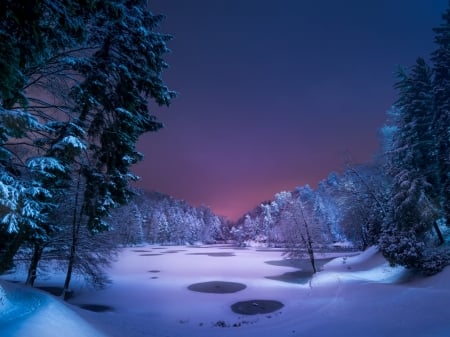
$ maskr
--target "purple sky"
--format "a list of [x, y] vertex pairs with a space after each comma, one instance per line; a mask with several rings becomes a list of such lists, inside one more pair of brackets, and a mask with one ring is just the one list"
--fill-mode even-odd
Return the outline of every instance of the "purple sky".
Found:
[[193, 205], [208, 204], [216, 213], [236, 219], [264, 200], [271, 199], [275, 193], [308, 183], [314, 186], [330, 172], [341, 170], [348, 156], [355, 162], [369, 161], [378, 147], [377, 132], [384, 122], [386, 112], [395, 100], [394, 73], [398, 65], [411, 66], [419, 55], [427, 57], [434, 48], [432, 28], [441, 23], [440, 17], [447, 5], [447, 0], [279, 0], [150, 0], [150, 8], [155, 13], [167, 15], [160, 30], [175, 37], [169, 44], [172, 53], [165, 58], [171, 67], [162, 75], [168, 86], [179, 93], [169, 109], [152, 107], [153, 111], [166, 125], [166, 129], [143, 136], [137, 148], [145, 154], [145, 160], [133, 169], [142, 179], [138, 185], [149, 190], [156, 190], [187, 201]]

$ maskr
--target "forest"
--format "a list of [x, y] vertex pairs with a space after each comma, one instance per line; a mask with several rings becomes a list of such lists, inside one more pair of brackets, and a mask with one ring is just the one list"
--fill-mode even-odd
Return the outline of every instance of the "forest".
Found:
[[101, 286], [108, 282], [104, 270], [113, 260], [118, 248], [143, 243], [180, 245], [202, 243], [233, 242], [240, 246], [258, 244], [262, 246], [288, 248], [290, 257], [307, 256], [315, 270], [315, 253], [343, 242], [359, 251], [376, 244], [391, 265], [401, 265], [426, 275], [436, 274], [450, 263], [450, 8], [444, 13], [442, 24], [434, 29], [436, 48], [429, 58], [418, 57], [416, 64], [397, 70], [397, 100], [387, 113], [386, 122], [380, 131], [380, 149], [371, 163], [358, 164], [349, 162], [340, 173], [332, 172], [314, 188], [307, 185], [279, 193], [233, 223], [215, 214], [206, 206], [196, 207], [162, 194], [136, 190], [130, 185], [139, 178], [132, 173], [132, 166], [144, 158], [135, 145], [143, 133], [159, 131], [164, 125], [152, 113], [151, 106], [168, 105], [177, 94], [164, 84], [161, 74], [168, 65], [164, 60], [170, 36], [160, 32], [158, 26], [163, 18], [146, 10], [146, 1], [58, 1], [34, 1], [35, 6], [27, 7], [25, 1], [1, 1], [0, 6], [0, 219], [0, 275], [20, 264], [28, 267], [27, 285], [33, 285], [41, 265], [63, 269], [66, 273], [62, 296], [69, 292], [72, 272], [82, 274], [93, 284]]

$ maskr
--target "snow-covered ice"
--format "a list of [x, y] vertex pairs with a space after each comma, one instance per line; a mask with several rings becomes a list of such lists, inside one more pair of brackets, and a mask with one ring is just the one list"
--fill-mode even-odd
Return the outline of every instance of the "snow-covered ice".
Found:
[[[414, 277], [401, 267], [391, 268], [374, 247], [357, 256], [338, 257], [326, 264], [321, 272], [317, 273], [310, 282], [292, 283], [268, 278], [297, 270], [285, 263], [265, 263], [284, 259], [280, 251], [259, 251], [255, 249], [233, 249], [218, 246], [206, 247], [164, 247], [146, 246], [137, 248], [127, 248], [123, 250], [118, 261], [109, 271], [114, 284], [100, 292], [86, 288], [75, 289], [77, 294], [68, 306], [48, 295], [2, 282], [9, 297], [22, 291], [28, 291], [39, 303], [36, 309], [19, 318], [5, 322], [5, 314], [0, 314], [0, 336], [26, 336], [31, 330], [35, 336], [53, 336], [52, 331], [71, 331], [73, 336], [105, 336], [153, 337], [274, 336], [289, 337], [358, 336], [371, 337], [388, 336], [405, 337], [417, 336], [442, 337], [450, 335], [450, 287], [450, 268], [430, 278]], [[285, 305], [280, 311], [269, 314], [246, 316], [233, 313], [230, 308], [233, 303], [253, 299], [279, 300]], [[227, 281], [247, 284], [244, 290], [228, 294], [199, 293], [186, 289], [190, 284], [209, 281]], [[82, 309], [78, 306], [84, 304], [104, 305], [113, 311], [95, 312]], [[17, 306], [17, 301], [8, 300]]]

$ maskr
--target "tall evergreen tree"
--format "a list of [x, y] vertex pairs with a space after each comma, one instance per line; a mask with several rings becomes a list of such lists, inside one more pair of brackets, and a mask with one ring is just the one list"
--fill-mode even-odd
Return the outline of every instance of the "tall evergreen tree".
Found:
[[25, 108], [28, 103], [25, 90], [29, 85], [34, 74], [39, 73], [40, 69], [52, 59], [62, 54], [71, 48], [82, 43], [88, 26], [86, 21], [95, 11], [95, 4], [99, 2], [95, 0], [83, 0], [79, 1], [61, 0], [5, 0], [0, 2], [0, 49], [1, 53], [0, 62], [0, 105], [8, 110], [18, 104]]
[[439, 171], [440, 161], [438, 155], [438, 140], [434, 131], [435, 111], [433, 92], [433, 72], [423, 59], [419, 58], [415, 66], [411, 67], [409, 73], [403, 70], [399, 72], [399, 81], [396, 86], [399, 91], [399, 99], [396, 105], [398, 110], [396, 123], [398, 127], [393, 136], [392, 148], [389, 154], [388, 171], [393, 178], [393, 182], [390, 213], [385, 222], [385, 227], [381, 236], [380, 243], [383, 253], [391, 263], [397, 263], [422, 270], [426, 273], [433, 273], [440, 270], [447, 263], [446, 258], [437, 259], [439, 252], [436, 247], [444, 243], [444, 238], [437, 222], [440, 217], [440, 186]]
[[[130, 172], [130, 166], [141, 160], [142, 156], [135, 148], [138, 139], [143, 133], [160, 129], [163, 125], [149, 112], [148, 101], [152, 100], [161, 105], [168, 105], [175, 94], [166, 87], [161, 78], [161, 72], [167, 66], [162, 57], [168, 50], [166, 46], [169, 36], [156, 32], [161, 16], [153, 15], [146, 7], [146, 1], [125, 1], [105, 2], [100, 8], [103, 15], [97, 16], [96, 28], [90, 38], [98, 47], [93, 54], [74, 60], [74, 69], [78, 71], [84, 80], [73, 88], [71, 95], [75, 103], [74, 110], [77, 116], [75, 124], [86, 132], [85, 136], [89, 145], [78, 167], [78, 177], [83, 180], [83, 189], [80, 193], [80, 210], [75, 227], [79, 228], [84, 220], [91, 231], [96, 232], [108, 229], [108, 224], [103, 221], [109, 214], [110, 209], [126, 203], [130, 195], [128, 183], [138, 178]], [[68, 271], [64, 289], [69, 290], [71, 265], [75, 262], [76, 236], [74, 236], [69, 262]], [[66, 133], [65, 137], [72, 136]]]
[[[44, 82], [48, 85], [57, 75], [62, 76], [62, 72], [67, 68], [62, 60], [73, 50], [82, 48], [89, 25], [87, 23], [95, 12], [94, 6], [99, 1], [89, 0], [76, 2], [64, 0], [51, 1], [47, 0], [19, 1], [4, 0], [0, 4], [0, 160], [0, 171], [16, 200], [28, 200], [29, 193], [22, 193], [39, 185], [43, 194], [49, 195], [54, 192], [49, 189], [50, 185], [42, 180], [46, 176], [38, 173], [54, 174], [56, 169], [64, 171], [64, 165], [56, 159], [48, 157], [36, 139], [49, 137], [52, 129], [46, 122], [50, 119], [54, 119], [54, 112], [62, 109], [53, 103], [46, 102], [42, 97], [49, 97], [45, 94], [38, 99], [32, 97], [45, 86]], [[15, 204], [13, 208], [7, 207], [0, 210], [3, 226], [0, 226], [0, 235], [5, 238], [0, 245], [0, 272], [11, 266], [11, 259], [22, 243], [38, 238], [42, 239], [42, 228], [36, 225], [30, 228], [29, 221], [11, 222], [23, 209], [24, 202]], [[33, 204], [39, 209], [34, 216], [42, 216], [40, 224], [45, 224], [45, 217], [49, 208], [44, 198], [37, 198]], [[43, 92], [50, 93], [52, 88], [47, 87]]]
[[450, 0], [449, 7], [442, 16], [443, 22], [440, 26], [434, 29], [435, 35], [435, 42], [438, 47], [432, 55], [434, 77], [433, 88], [435, 111], [432, 128], [437, 140], [437, 157], [439, 165], [438, 170], [440, 205], [444, 211], [444, 218], [448, 226], [450, 226]]
[[[164, 85], [160, 74], [167, 65], [163, 60], [169, 36], [156, 32], [161, 17], [151, 13], [147, 7], [147, 2], [126, 0], [100, 1], [35, 0], [31, 3], [23, 1], [5, 1], [0, 4], [0, 49], [3, 53], [0, 58], [0, 105], [1, 109], [0, 148], [0, 166], [5, 194], [15, 186], [15, 196], [20, 186], [38, 184], [50, 194], [62, 187], [74, 195], [72, 243], [69, 256], [69, 270], [75, 261], [77, 238], [81, 226], [87, 226], [93, 233], [108, 229], [104, 220], [110, 209], [127, 202], [130, 195], [127, 187], [130, 180], [138, 179], [130, 171], [130, 166], [142, 159], [142, 155], [134, 148], [138, 138], [145, 132], [158, 130], [162, 126], [149, 111], [149, 99], [160, 105], [168, 105], [175, 94]], [[22, 230], [23, 225], [12, 222], [11, 207], [0, 207], [2, 221], [1, 236], [17, 236], [10, 248], [0, 246], [1, 264], [6, 266], [22, 242], [44, 245]], [[60, 174], [50, 179], [35, 172], [38, 166], [50, 172], [60, 167]], [[22, 143], [31, 149], [24, 154], [11, 150], [12, 144], [16, 150]], [[69, 271], [65, 288], [68, 288], [71, 273]], [[10, 252], [5, 260], [5, 250]], [[10, 158], [16, 158], [12, 164]]]

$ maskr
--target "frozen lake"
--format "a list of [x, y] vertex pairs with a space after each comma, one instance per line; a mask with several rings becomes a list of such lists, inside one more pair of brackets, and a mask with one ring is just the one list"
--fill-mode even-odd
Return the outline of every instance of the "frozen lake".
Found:
[[[373, 246], [361, 255], [349, 257], [329, 254], [317, 257], [323, 270], [310, 279], [309, 261], [285, 261], [281, 251], [258, 249], [233, 249], [227, 246], [172, 247], [146, 246], [123, 249], [118, 259], [109, 272], [113, 282], [108, 288], [98, 291], [84, 287], [76, 288], [67, 310], [65, 304], [57, 303], [60, 311], [65, 307], [60, 319], [49, 320], [50, 315], [32, 315], [26, 319], [20, 319], [19, 330], [9, 329], [2, 337], [25, 337], [32, 331], [46, 337], [60, 336], [60, 328], [71, 327], [66, 336], [157, 337], [271, 336], [319, 337], [328, 336], [361, 336], [370, 337], [389, 336], [404, 337], [419, 336], [440, 337], [449, 336], [450, 328], [449, 288], [450, 272], [448, 268], [441, 273], [429, 278], [417, 277], [400, 267], [391, 268]], [[250, 315], [233, 312], [243, 304], [270, 311]], [[80, 319], [85, 326], [82, 334], [72, 326], [80, 326]], [[54, 279], [48, 279], [42, 285], [53, 285]]]
[[[113, 285], [109, 288], [99, 292], [84, 291], [70, 302], [79, 305], [93, 304], [108, 307], [114, 312], [104, 314], [105, 317], [122, 314], [129, 317], [125, 321], [135, 321], [134, 328], [141, 327], [147, 333], [151, 330], [155, 330], [154, 335], [180, 327], [197, 329], [222, 325], [230, 326], [254, 325], [265, 321], [271, 324], [297, 303], [302, 295], [299, 289], [310, 289], [309, 280], [311, 276], [309, 261], [286, 261], [279, 250], [233, 249], [227, 246], [173, 247], [150, 247], [128, 248], [123, 251], [119, 261], [111, 270]], [[282, 309], [266, 315], [247, 316], [234, 313], [231, 308], [234, 303], [253, 299], [274, 300], [284, 303]], [[244, 285], [244, 289], [231, 293], [206, 293], [189, 290], [191, 285], [213, 281], [231, 282]], [[156, 320], [151, 324], [145, 324], [140, 320], [149, 321]], [[303, 266], [303, 272], [298, 269]]]

